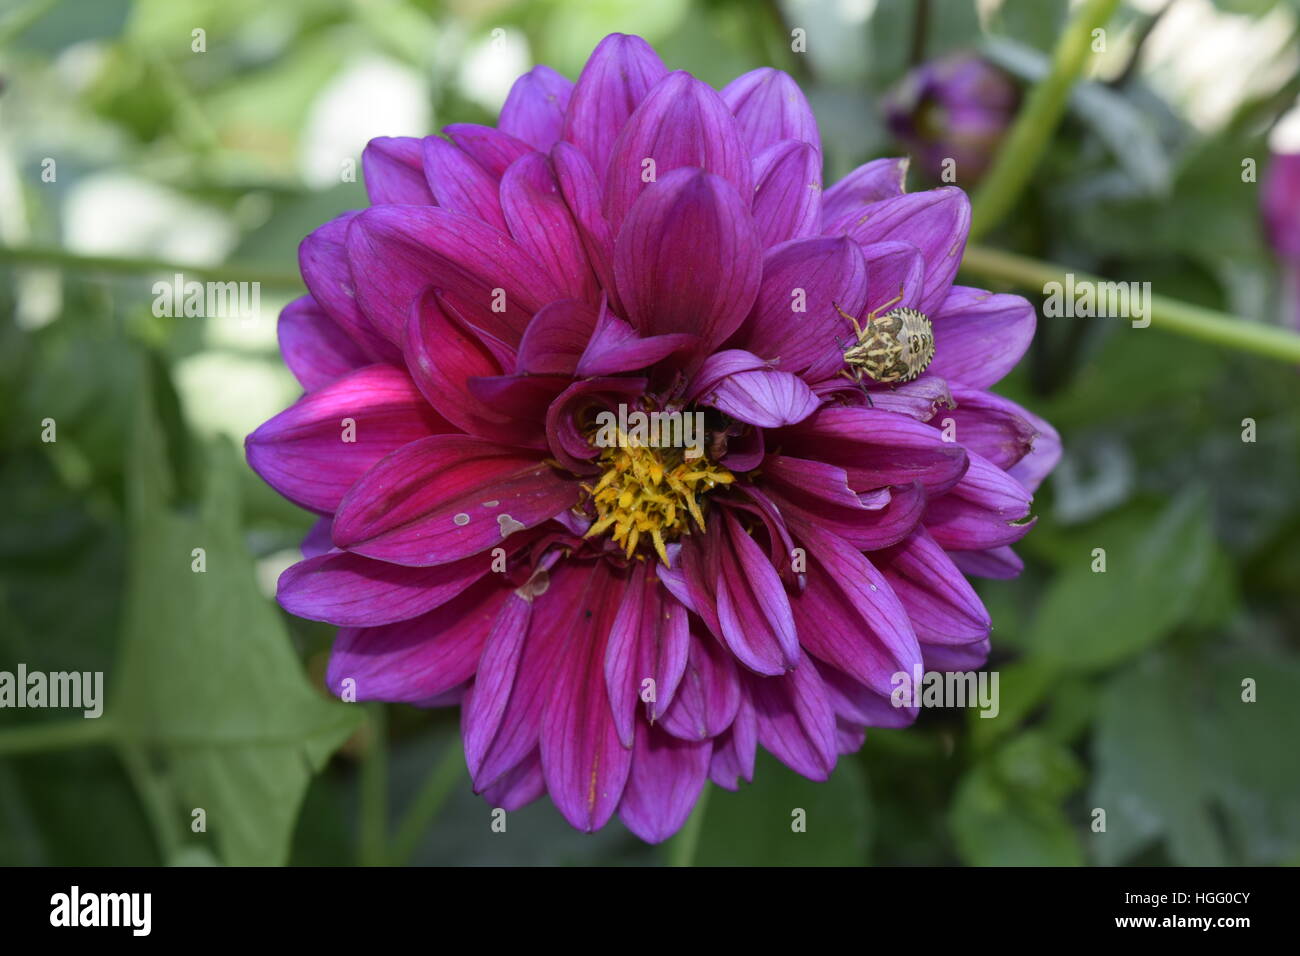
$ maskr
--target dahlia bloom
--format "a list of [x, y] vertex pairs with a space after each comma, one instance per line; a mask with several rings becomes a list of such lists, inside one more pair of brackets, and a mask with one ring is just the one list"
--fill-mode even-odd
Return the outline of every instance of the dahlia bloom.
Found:
[[[247, 437], [249, 465], [281, 494], [321, 517], [277, 591], [288, 612], [340, 626], [327, 674], [329, 688], [365, 699], [460, 707], [465, 754], [476, 792], [512, 810], [547, 793], [571, 825], [591, 832], [617, 814], [642, 839], [659, 842], [681, 827], [707, 778], [730, 790], [752, 777], [758, 744], [799, 773], [819, 781], [862, 743], [866, 726], [906, 726], [917, 711], [890, 705], [891, 676], [900, 671], [980, 667], [989, 651], [989, 617], [963, 574], [1010, 577], [1022, 567], [1010, 546], [1028, 531], [1031, 494], [1060, 455], [1057, 434], [1035, 415], [986, 390], [1016, 364], [1035, 331], [1035, 310], [1023, 299], [953, 285], [969, 225], [969, 201], [957, 188], [905, 194], [903, 160], [875, 160], [823, 193], [818, 125], [795, 82], [778, 70], [756, 69], [718, 92], [684, 72], [669, 72], [641, 38], [613, 34], [599, 44], [575, 84], [541, 65], [516, 82], [496, 128], [452, 124], [443, 137], [374, 139], [362, 157], [371, 207], [331, 220], [303, 240], [299, 259], [308, 294], [285, 308], [278, 328], [284, 358], [307, 394]], [[902, 304], [932, 319], [936, 355], [924, 375], [895, 388], [842, 376], [848, 319]], [[597, 418], [618, 411], [702, 413], [707, 433], [697, 448], [595, 441]]]
[[1020, 92], [1010, 75], [975, 54], [956, 54], [919, 66], [904, 77], [882, 102], [886, 125], [896, 138], [915, 153], [923, 170], [935, 180], [942, 180], [944, 160], [954, 160], [959, 181], [970, 184], [980, 180], [1016, 111]]

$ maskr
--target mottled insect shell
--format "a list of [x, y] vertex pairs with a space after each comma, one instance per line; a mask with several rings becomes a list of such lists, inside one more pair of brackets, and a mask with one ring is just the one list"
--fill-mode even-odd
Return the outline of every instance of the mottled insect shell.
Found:
[[934, 357], [934, 340], [930, 320], [921, 312], [908, 308], [899, 308], [879, 317], [870, 319], [866, 327], [859, 332], [857, 342], [844, 351], [843, 360], [859, 380], [865, 375], [873, 381], [883, 384], [903, 383], [913, 380], [924, 372]]

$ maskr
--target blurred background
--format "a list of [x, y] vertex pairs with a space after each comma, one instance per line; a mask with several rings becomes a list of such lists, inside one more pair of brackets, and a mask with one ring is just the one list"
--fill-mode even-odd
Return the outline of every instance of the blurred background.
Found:
[[[807, 91], [821, 126], [828, 184], [869, 158], [912, 152], [911, 190], [943, 175], [924, 157], [960, 154], [959, 186], [998, 145], [1022, 92], [1044, 73], [1072, 5], [1064, 0], [447, 0], [0, 0], [0, 669], [104, 671], [108, 703], [99, 722], [56, 710], [0, 710], [0, 864], [659, 864], [674, 851], [643, 846], [615, 821], [595, 837], [572, 832], [545, 799], [510, 816], [506, 835], [491, 832], [488, 806], [468, 791], [454, 712], [335, 703], [321, 689], [332, 629], [287, 617], [270, 599], [312, 518], [280, 499], [243, 465], [242, 437], [300, 393], [276, 351], [275, 316], [297, 294], [296, 245], [308, 231], [343, 211], [366, 206], [359, 155], [370, 136], [427, 135], [452, 122], [492, 123], [515, 76], [542, 61], [574, 79], [598, 39], [612, 31], [642, 34], [667, 62], [715, 85], [762, 64], [788, 70]], [[826, 784], [811, 784], [767, 758], [741, 794], [712, 790], [694, 858], [698, 864], [1300, 864], [1300, 421], [1295, 367], [1113, 319], [1042, 318], [1032, 352], [999, 390], [1057, 425], [1067, 456], [1034, 502], [1040, 523], [1018, 548], [1028, 566], [1019, 580], [977, 582], [994, 620], [992, 667], [1001, 673], [1001, 714], [926, 710], [911, 730], [873, 732]], [[1286, 0], [1124, 0], [1024, 195], [987, 244], [1117, 279], [1151, 282], [1155, 292], [1272, 325], [1295, 315], [1285, 287], [1297, 266], [1263, 225], [1261, 185], [1274, 152], [1300, 152], [1300, 5]], [[185, 276], [261, 282], [259, 314], [225, 319], [155, 316], [153, 283]], [[971, 54], [996, 78], [955, 80], [956, 105], [926, 85]], [[790, 808], [808, 809], [808, 833], [790, 833]], [[1293, 191], [1273, 221], [1300, 223]], [[806, 53], [791, 52], [791, 30], [806, 31]], [[1093, 572], [1095, 548], [1106, 549], [1107, 573]], [[205, 572], [191, 570], [193, 548], [204, 548]]]

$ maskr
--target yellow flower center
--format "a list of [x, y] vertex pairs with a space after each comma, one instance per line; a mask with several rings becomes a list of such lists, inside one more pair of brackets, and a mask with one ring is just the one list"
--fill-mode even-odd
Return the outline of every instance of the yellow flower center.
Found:
[[620, 441], [619, 446], [603, 448], [599, 461], [604, 471], [594, 486], [582, 485], [596, 508], [596, 519], [584, 537], [592, 537], [608, 532], [629, 558], [643, 540], [649, 541], [665, 565], [670, 564], [665, 545], [690, 531], [690, 520], [703, 531], [702, 496], [717, 486], [734, 482], [733, 473], [703, 457], [687, 459], [682, 448], [649, 447]]

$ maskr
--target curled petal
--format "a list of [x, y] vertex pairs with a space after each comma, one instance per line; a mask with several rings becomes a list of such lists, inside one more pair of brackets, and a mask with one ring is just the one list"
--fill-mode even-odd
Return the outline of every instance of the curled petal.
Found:
[[601, 312], [594, 331], [577, 365], [576, 374], [582, 377], [609, 375], [646, 368], [678, 351], [689, 351], [698, 345], [699, 337], [685, 333], [675, 333], [643, 338], [629, 325], [605, 309]]
[[690, 396], [725, 413], [742, 422], [762, 427], [776, 427], [794, 424], [808, 418], [821, 402], [804, 381], [795, 375], [768, 367], [768, 363], [753, 354], [739, 350], [727, 350], [711, 355], [703, 364], [692, 382]]
[[584, 302], [573, 300], [561, 300], [550, 304], [539, 311], [530, 323], [520, 343], [518, 355], [518, 371], [528, 374], [573, 375], [597, 325], [598, 311]]

